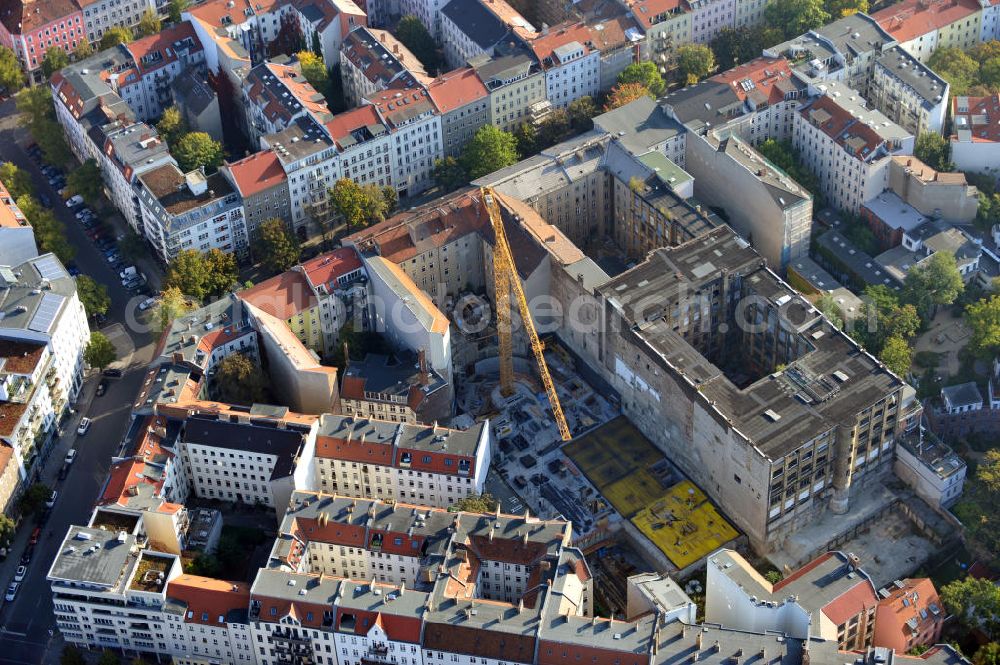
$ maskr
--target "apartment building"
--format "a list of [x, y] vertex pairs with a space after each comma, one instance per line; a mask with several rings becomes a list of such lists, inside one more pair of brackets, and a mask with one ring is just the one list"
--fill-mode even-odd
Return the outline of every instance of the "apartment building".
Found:
[[[593, 361], [621, 395], [625, 415], [690, 477], [709, 493], [761, 551], [777, 546], [785, 535], [829, 509], [839, 514], [849, 510], [852, 487], [878, 482], [888, 468], [899, 428], [902, 382], [830, 324], [814, 308], [763, 265], [760, 256], [729, 228], [720, 226], [680, 246], [656, 249], [640, 264], [595, 289], [607, 322]], [[738, 324], [733, 317], [734, 302], [752, 302], [752, 313], [743, 312], [741, 320], [762, 322], [763, 330]], [[836, 425], [821, 414], [837, 412]]]
[[311, 485], [311, 467], [316, 437], [310, 428], [290, 424], [284, 429], [267, 427], [245, 420], [235, 423], [231, 419], [209, 416], [191, 416], [184, 422], [179, 435], [182, 459], [193, 495], [201, 498], [276, 508], [280, 513], [294, 488], [308, 489]]
[[957, 169], [968, 172], [990, 173], [995, 171], [1000, 160], [1000, 133], [997, 122], [1000, 117], [1000, 95], [993, 95], [981, 97], [958, 96], [953, 99], [952, 108], [953, 133], [950, 138], [951, 158]]
[[249, 256], [249, 239], [242, 200], [237, 192], [220, 172], [207, 177], [199, 170], [184, 174], [173, 162], [139, 175], [137, 188], [140, 208], [142, 233], [153, 246], [161, 260], [168, 262], [180, 252], [188, 249], [204, 252], [215, 249], [234, 254], [242, 261]]
[[465, 67], [437, 76], [427, 87], [428, 94], [441, 118], [443, 151], [445, 156], [459, 157], [464, 147], [481, 127], [489, 123], [489, 91], [471, 67]]
[[99, 129], [106, 136], [100, 154], [100, 164], [103, 179], [111, 200], [134, 232], [142, 234], [141, 213], [138, 195], [135, 187], [138, 177], [152, 170], [174, 163], [167, 145], [159, 136], [155, 128], [143, 123], [131, 123], [118, 121]]
[[345, 98], [349, 107], [357, 106], [365, 99], [390, 87], [410, 87], [419, 82], [425, 83], [431, 80], [421, 63], [403, 44], [387, 31], [358, 27], [345, 37], [342, 47], [340, 70]]
[[732, 28], [736, 27], [737, 4], [736, 0], [695, 0], [687, 2], [691, 15], [691, 42], [706, 44], [715, 38], [723, 28]]
[[150, 121], [159, 118], [164, 110], [172, 104], [170, 83], [185, 70], [203, 68], [205, 63], [205, 53], [191, 23], [184, 21], [153, 35], [141, 38], [120, 47], [127, 52], [130, 66], [127, 70], [112, 72], [109, 79], [112, 89], [120, 95], [139, 120]]
[[974, 220], [978, 207], [978, 189], [969, 183], [964, 173], [954, 173], [940, 172], [928, 166], [914, 156], [894, 156], [889, 166], [889, 188], [908, 204], [912, 206], [923, 215], [937, 217], [954, 223], [967, 224]]
[[767, 582], [736, 550], [723, 549], [709, 556], [707, 566], [705, 610], [706, 621], [723, 625], [733, 629], [757, 631], [772, 630], [793, 637], [811, 635], [834, 642], [841, 651], [862, 651], [872, 646], [877, 623], [876, 609], [879, 599], [872, 581], [860, 567], [860, 560], [851, 553], [828, 552], [786, 575], [776, 583]]
[[589, 40], [600, 54], [598, 90], [610, 90], [617, 81], [618, 76], [629, 64], [649, 60], [646, 38], [637, 21], [629, 14], [620, 14], [613, 16], [603, 16], [591, 18], [586, 24], [589, 35]]
[[0, 183], [0, 265], [18, 265], [33, 258], [39, 256], [33, 229], [6, 186]]
[[872, 18], [896, 40], [902, 48], [919, 61], [925, 62], [937, 48], [952, 47], [966, 50], [979, 43], [981, 38], [983, 8], [977, 0], [905, 0], [873, 13]]
[[338, 149], [337, 159], [341, 165], [342, 177], [349, 178], [362, 185], [392, 186], [395, 181], [402, 178], [405, 174], [392, 171], [394, 138], [387, 123], [379, 116], [378, 107], [371, 105], [365, 105], [334, 116], [326, 125], [326, 130], [335, 143]]
[[397, 422], [430, 424], [450, 419], [454, 413], [453, 402], [453, 388], [438, 374], [429, 368], [423, 352], [388, 355], [368, 353], [362, 361], [350, 360], [344, 367], [340, 393], [342, 413], [364, 418]]
[[926, 647], [938, 643], [945, 618], [946, 612], [932, 581], [927, 578], [898, 580], [879, 591], [879, 601], [876, 609], [874, 643], [878, 646], [906, 652], [918, 647]]
[[868, 98], [871, 103], [893, 121], [915, 136], [925, 132], [943, 133], [949, 104], [949, 84], [900, 46], [893, 46], [885, 51], [877, 60], [870, 82]]
[[331, 118], [325, 98], [307, 82], [297, 61], [278, 62], [267, 61], [253, 68], [247, 75], [242, 88], [243, 99], [252, 141], [257, 144], [262, 136], [279, 132], [287, 128], [296, 120], [310, 114], [320, 123]]
[[957, 502], [962, 494], [967, 473], [967, 465], [963, 458], [956, 453], [936, 436], [933, 431], [921, 427], [901, 439], [897, 445], [895, 469], [897, 475], [904, 481], [933, 508], [947, 508]]
[[483, 58], [472, 63], [477, 75], [489, 91], [490, 113], [490, 123], [509, 132], [524, 122], [533, 122], [532, 107], [537, 104], [542, 105], [546, 102], [546, 87], [545, 76], [532, 55], [522, 51], [509, 55], [504, 55], [488, 60]]
[[535, 29], [519, 13], [504, 0], [451, 0], [441, 8], [439, 23], [446, 61], [451, 69], [467, 66], [471, 60], [481, 56], [493, 57], [498, 47], [534, 37]]
[[593, 119], [595, 130], [607, 133], [630, 155], [639, 156], [651, 151], [659, 152], [683, 169], [686, 164], [686, 135], [685, 128], [671, 113], [668, 106], [659, 104], [647, 97], [643, 97], [619, 108], [599, 115]]
[[4, 362], [0, 366], [1, 384], [0, 407], [4, 414], [0, 437], [11, 448], [22, 481], [28, 476], [37, 457], [47, 451], [59, 419], [76, 399], [82, 386], [84, 363], [83, 353], [90, 337], [86, 314], [77, 294], [75, 281], [52, 253], [32, 258], [22, 264], [0, 267], [0, 307], [5, 315], [0, 320], [0, 342], [4, 347]]
[[827, 83], [820, 87], [820, 94], [804, 104], [794, 116], [793, 137], [792, 142], [804, 165], [816, 174], [828, 206], [856, 213], [864, 202], [875, 197], [888, 187], [888, 166], [894, 155], [912, 155], [915, 137], [877, 111], [867, 109], [864, 100], [852, 90], [838, 83]]
[[32, 83], [39, 83], [43, 81], [42, 63], [46, 52], [49, 48], [58, 47], [71, 54], [86, 37], [83, 14], [78, 4], [71, 0], [54, 0], [43, 2], [35, 2], [28, 0], [11, 0], [4, 8], [0, 21], [0, 44], [11, 49]]
[[97, 44], [108, 29], [115, 26], [128, 27], [136, 26], [146, 11], [158, 12], [158, 8], [155, 0], [127, 0], [119, 3], [113, 0], [78, 0], [83, 15], [85, 32], [87, 41], [92, 44]]
[[600, 74], [600, 52], [590, 44], [590, 31], [585, 24], [577, 22], [561, 24], [545, 30], [529, 44], [544, 73], [547, 100], [555, 107], [565, 108], [573, 101], [584, 96], [596, 96], [599, 90]]
[[1000, 38], [1000, 4], [988, 0], [980, 3], [982, 8], [981, 29], [980, 42], [988, 42]]
[[315, 483], [319, 491], [344, 496], [410, 503], [446, 509], [463, 497], [483, 493], [492, 453], [492, 438], [488, 422], [478, 423], [468, 430], [454, 430], [432, 425], [401, 423], [346, 414], [342, 416], [327, 414], [320, 417], [316, 442]]
[[0, 447], [0, 512], [8, 516], [15, 507], [15, 502], [18, 498], [22, 487], [19, 466], [14, 456], [14, 451], [12, 447], [3, 443]]
[[[433, 170], [434, 162], [444, 156], [442, 140], [442, 124], [441, 119], [425, 88], [421, 86], [385, 90], [369, 100], [378, 111], [378, 115], [389, 131], [392, 183], [400, 197], [415, 196], [434, 185]], [[344, 171], [346, 176], [347, 168], [345, 164]]]
[[[244, 209], [247, 234], [251, 249], [260, 236], [259, 228], [262, 223], [270, 219], [278, 218], [292, 229], [291, 210], [287, 178], [276, 155], [273, 150], [262, 150], [240, 160], [223, 164], [219, 170], [241, 199]], [[304, 233], [299, 232], [299, 239], [304, 240]]]
[[692, 15], [686, 3], [679, 0], [640, 0], [629, 4], [631, 15], [641, 28], [644, 34], [649, 57], [664, 74], [671, 65], [671, 55], [676, 46], [692, 42]]
[[701, 136], [693, 132], [687, 139], [689, 169], [694, 177], [695, 193], [699, 198], [724, 209], [733, 228], [757, 250], [777, 272], [782, 273], [788, 265], [799, 258], [808, 256], [813, 213], [813, 196], [736, 135], [720, 138], [718, 129]]

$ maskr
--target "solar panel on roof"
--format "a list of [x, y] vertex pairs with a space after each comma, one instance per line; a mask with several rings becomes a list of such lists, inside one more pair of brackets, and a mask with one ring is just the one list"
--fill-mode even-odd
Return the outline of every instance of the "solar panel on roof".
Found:
[[49, 280], [53, 280], [69, 276], [64, 269], [58, 259], [53, 255], [47, 255], [33, 262], [33, 263], [41, 278]]
[[49, 292], [43, 294], [36, 312], [28, 326], [28, 328], [37, 332], [50, 332], [56, 317], [65, 299], [62, 295]]

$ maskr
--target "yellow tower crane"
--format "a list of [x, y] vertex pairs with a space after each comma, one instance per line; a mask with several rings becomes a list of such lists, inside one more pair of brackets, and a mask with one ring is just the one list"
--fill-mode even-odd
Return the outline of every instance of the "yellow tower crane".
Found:
[[528, 334], [534, 356], [546, 390], [553, 416], [563, 441], [569, 441], [572, 437], [551, 376], [544, 358], [544, 347], [536, 331], [516, 269], [497, 202], [495, 193], [491, 188], [483, 187], [481, 193], [496, 238], [493, 256], [493, 265], [499, 350], [501, 393], [506, 397], [513, 393], [513, 379], [512, 332], [510, 294], [512, 290], [516, 296], [521, 317]]

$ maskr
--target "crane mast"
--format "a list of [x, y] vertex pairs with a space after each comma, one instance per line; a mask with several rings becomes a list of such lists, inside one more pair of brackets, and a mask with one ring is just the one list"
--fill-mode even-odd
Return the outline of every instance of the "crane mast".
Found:
[[510, 295], [513, 291], [548, 398], [562, 441], [569, 441], [572, 437], [551, 376], [544, 358], [544, 347], [537, 334], [514, 262], [496, 199], [496, 195], [492, 188], [482, 187], [481, 193], [496, 238], [493, 256], [493, 266], [499, 353], [501, 393], [506, 397], [513, 393], [513, 380], [512, 329]]

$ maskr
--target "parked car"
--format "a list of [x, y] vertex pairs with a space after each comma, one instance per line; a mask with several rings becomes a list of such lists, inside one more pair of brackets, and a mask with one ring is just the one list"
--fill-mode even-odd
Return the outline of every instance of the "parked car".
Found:
[[78, 210], [75, 214], [76, 219], [81, 219], [87, 216], [91, 216], [95, 213], [89, 208], [85, 207]]
[[71, 465], [75, 460], [77, 453], [76, 449], [70, 449], [67, 453], [64, 459], [64, 464]]
[[27, 571], [27, 567], [23, 565], [19, 565], [17, 569], [14, 578], [14, 582], [22, 582], [26, 575]]
[[96, 396], [103, 396], [106, 392], [108, 384], [106, 379], [102, 379], [99, 383], [96, 392]]
[[157, 298], [151, 297], [146, 299], [139, 304], [139, 309], [142, 311], [148, 310], [157, 304]]
[[76, 432], [79, 436], [83, 436], [87, 434], [92, 423], [91, 419], [85, 417], [81, 420]]
[[41, 528], [36, 526], [37, 527], [33, 530], [29, 540], [29, 545], [33, 546], [36, 545], [41, 535]]
[[121, 369], [117, 368], [108, 368], [103, 371], [103, 375], [106, 377], [115, 378], [121, 378], [123, 374]]
[[50, 509], [54, 507], [58, 497], [58, 492], [54, 489], [51, 494], [49, 499], [45, 503], [46, 507]]
[[72, 208], [80, 205], [84, 203], [83, 197], [77, 194], [69, 198], [66, 202], [66, 206]]
[[14, 582], [8, 586], [5, 598], [6, 601], [10, 602], [14, 600], [20, 587], [20, 583]]

